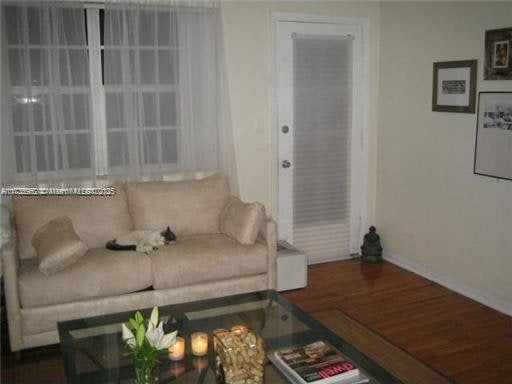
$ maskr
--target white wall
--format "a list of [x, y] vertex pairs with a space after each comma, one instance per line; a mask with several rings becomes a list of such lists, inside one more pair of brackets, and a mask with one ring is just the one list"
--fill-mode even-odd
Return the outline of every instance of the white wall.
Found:
[[484, 30], [512, 26], [512, 3], [462, 2], [244, 2], [221, 2], [228, 78], [241, 196], [246, 201], [258, 200], [274, 211], [272, 194], [275, 187], [272, 142], [275, 128], [274, 111], [273, 66], [274, 52], [271, 19], [272, 12], [285, 12], [370, 18], [370, 37], [369, 223], [376, 222], [387, 255], [402, 264], [507, 312], [512, 312], [512, 182], [496, 180], [472, 174], [476, 121], [476, 114], [439, 113], [431, 111], [432, 65], [435, 61], [478, 59], [478, 91], [512, 90], [512, 81], [483, 81]]
[[378, 105], [379, 47], [379, 4], [375, 2], [249, 2], [221, 2], [228, 83], [231, 102], [231, 108], [241, 197], [247, 201], [261, 200], [275, 217], [276, 209], [273, 201], [276, 184], [274, 178], [277, 162], [273, 158], [272, 139], [277, 129], [274, 113], [274, 42], [272, 32], [272, 12], [282, 12], [351, 17], [367, 17], [370, 22], [370, 85], [369, 152], [369, 221], [373, 223], [375, 210], [376, 154], [376, 134]]
[[403, 264], [423, 272], [456, 289], [462, 290], [512, 315], [512, 181], [502, 181], [473, 174], [473, 164], [476, 124], [476, 114], [431, 112], [432, 79], [432, 62], [456, 60], [478, 59], [478, 91], [512, 91], [512, 81], [483, 81], [484, 30], [512, 27], [512, 3], [470, 2], [466, 3], [424, 2], [393, 3], [385, 2], [381, 4], [380, 76], [376, 204], [377, 226], [388, 255]]

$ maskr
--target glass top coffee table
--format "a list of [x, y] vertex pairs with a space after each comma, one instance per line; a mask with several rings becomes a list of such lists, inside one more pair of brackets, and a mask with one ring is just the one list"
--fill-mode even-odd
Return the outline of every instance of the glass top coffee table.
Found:
[[[164, 355], [157, 369], [159, 383], [202, 383], [211, 384], [215, 383], [212, 331], [218, 329], [228, 329], [235, 325], [244, 325], [260, 334], [264, 340], [267, 354], [277, 349], [318, 340], [325, 340], [358, 365], [361, 371], [370, 378], [370, 383], [399, 383], [400, 381], [348, 343], [337, 336], [275, 291], [263, 291], [195, 302], [159, 307], [160, 314], [166, 332], [178, 328], [178, 335], [186, 339], [186, 357], [178, 362], [171, 361]], [[133, 382], [133, 368], [131, 358], [121, 355], [126, 349], [121, 337], [121, 324], [134, 315], [132, 311], [109, 315], [59, 322], [58, 327], [62, 351], [68, 383], [84, 384], [89, 383], [109, 383], [128, 384]], [[192, 356], [189, 335], [197, 331], [207, 332], [209, 336], [209, 350], [207, 355], [203, 357]], [[265, 361], [265, 383], [284, 384], [290, 383], [271, 362]], [[151, 308], [142, 311], [145, 318], [149, 317]]]

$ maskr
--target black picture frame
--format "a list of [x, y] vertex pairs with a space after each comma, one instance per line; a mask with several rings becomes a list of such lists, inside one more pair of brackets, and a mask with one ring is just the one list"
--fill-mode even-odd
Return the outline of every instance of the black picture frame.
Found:
[[512, 27], [485, 31], [485, 53], [484, 76], [484, 80], [512, 80]]
[[464, 60], [460, 61], [434, 62], [433, 67], [432, 111], [439, 112], [475, 113], [476, 103], [477, 60]]
[[478, 106], [474, 161], [474, 174], [500, 179], [508, 180], [512, 180], [512, 92], [480, 92], [478, 96]]

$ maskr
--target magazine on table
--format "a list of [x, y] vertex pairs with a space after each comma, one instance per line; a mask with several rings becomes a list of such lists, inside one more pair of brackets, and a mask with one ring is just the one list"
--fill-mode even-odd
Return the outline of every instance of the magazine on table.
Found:
[[312, 343], [299, 345], [277, 350], [270, 354], [269, 358], [280, 371], [289, 379], [293, 382], [303, 384], [325, 384], [342, 383], [347, 384], [366, 383], [370, 380], [359, 371], [358, 367], [323, 341], [316, 341]]

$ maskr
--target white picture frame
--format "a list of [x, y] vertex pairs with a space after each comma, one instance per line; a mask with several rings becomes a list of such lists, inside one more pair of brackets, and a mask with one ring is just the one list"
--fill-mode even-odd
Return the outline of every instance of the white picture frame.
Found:
[[477, 127], [475, 145], [474, 168], [474, 173], [477, 174], [501, 179], [512, 180], [512, 92], [480, 92], [478, 99]]

